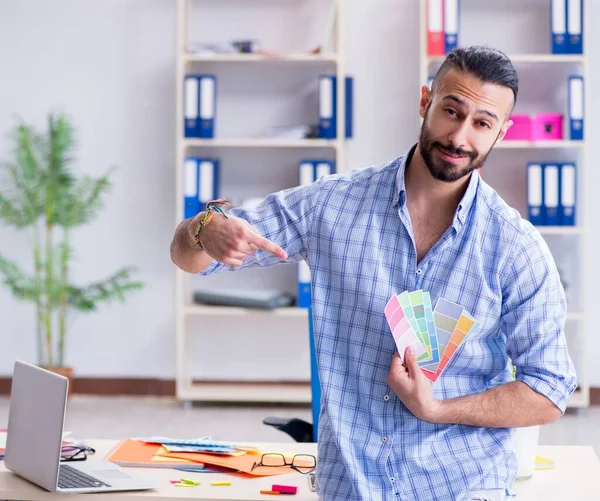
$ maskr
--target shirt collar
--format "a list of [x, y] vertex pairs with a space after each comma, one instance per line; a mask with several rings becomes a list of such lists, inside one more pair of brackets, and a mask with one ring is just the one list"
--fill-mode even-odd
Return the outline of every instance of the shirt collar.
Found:
[[[466, 191], [458, 206], [454, 221], [458, 221], [463, 225], [467, 215], [476, 195], [480, 177], [478, 171], [473, 171]], [[396, 191], [398, 198], [398, 207], [403, 207], [406, 203], [405, 174], [406, 167], [412, 158], [416, 149], [417, 143], [415, 143], [401, 159], [397, 174], [396, 183]]]

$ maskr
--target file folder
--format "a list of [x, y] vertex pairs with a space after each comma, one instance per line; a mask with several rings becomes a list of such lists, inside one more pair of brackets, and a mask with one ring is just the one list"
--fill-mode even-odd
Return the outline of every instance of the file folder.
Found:
[[219, 198], [219, 173], [220, 167], [218, 159], [204, 158], [200, 158], [198, 161], [198, 195], [200, 210], [203, 210], [206, 204], [212, 200]]
[[445, 52], [445, 36], [444, 29], [443, 6], [444, 0], [427, 0], [427, 54], [430, 56], [442, 56]]
[[318, 160], [314, 162], [315, 168], [315, 180], [317, 180], [324, 176], [327, 176], [334, 173], [334, 163], [330, 161], [326, 160]]
[[537, 163], [529, 163], [527, 170], [527, 188], [528, 210], [528, 218], [531, 223], [536, 226], [544, 225], [545, 221], [545, 214], [543, 208], [543, 199], [544, 195], [543, 190], [544, 185], [543, 180], [543, 169], [541, 164]]
[[196, 158], [186, 158], [184, 161], [183, 183], [184, 201], [184, 219], [190, 218], [196, 215], [200, 210], [200, 206], [198, 194], [198, 162]]
[[335, 76], [327, 75], [321, 75], [319, 78], [319, 137], [325, 139], [336, 139], [337, 122], [336, 118], [337, 114], [335, 94], [336, 94], [336, 80]]
[[347, 76], [345, 79], [345, 137], [348, 139], [353, 137], [353, 108], [354, 92], [353, 77]]
[[564, 54], [568, 52], [567, 41], [567, 0], [551, 0], [551, 43], [552, 53], [557, 54]]
[[214, 133], [216, 106], [216, 77], [213, 75], [186, 75], [184, 82], [184, 129], [186, 138], [214, 138]]
[[574, 163], [562, 163], [560, 170], [560, 225], [565, 226], [574, 226], [576, 217], [576, 167]]
[[443, 9], [444, 19], [445, 47], [445, 53], [448, 54], [458, 47], [459, 23], [459, 0], [444, 0], [444, 5]]
[[197, 78], [193, 75], [187, 75], [184, 80], [184, 129], [186, 138], [191, 138], [198, 137], [199, 101], [199, 83]]
[[545, 225], [550, 226], [556, 226], [560, 225], [559, 210], [559, 165], [555, 164], [543, 164], [543, 182], [544, 186], [543, 191], [543, 195], [545, 214]]
[[[319, 78], [319, 137], [323, 139], [337, 139], [337, 112], [338, 108], [337, 89], [337, 77], [334, 75], [321, 75]], [[353, 78], [346, 75], [345, 80], [344, 100], [345, 106], [345, 138], [351, 138], [353, 134], [353, 103], [354, 91]]]
[[583, 0], [567, 0], [567, 52], [573, 54], [583, 54]]
[[216, 107], [216, 77], [211, 75], [203, 75], [199, 77], [200, 108], [199, 111], [199, 138], [214, 138]]
[[569, 118], [570, 140], [584, 140], [584, 84], [582, 76], [569, 76], [568, 96]]

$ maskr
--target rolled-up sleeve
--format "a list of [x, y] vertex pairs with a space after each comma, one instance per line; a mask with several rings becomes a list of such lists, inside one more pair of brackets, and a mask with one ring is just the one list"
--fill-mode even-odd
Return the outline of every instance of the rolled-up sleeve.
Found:
[[308, 243], [313, 216], [322, 184], [326, 178], [320, 180], [307, 186], [301, 186], [285, 189], [268, 195], [257, 204], [251, 207], [232, 207], [227, 213], [245, 220], [255, 228], [260, 235], [281, 247], [287, 254], [287, 259], [283, 260], [269, 252], [261, 249], [246, 258], [239, 267], [232, 267], [213, 260], [209, 266], [197, 275], [206, 276], [222, 270], [233, 271], [254, 267], [263, 267], [286, 263], [295, 263], [306, 259]]
[[549, 399], [564, 413], [571, 395], [575, 391], [577, 384], [575, 368], [569, 354], [564, 328], [565, 324], [567, 305], [564, 291], [554, 259], [546, 243], [536, 230], [532, 230], [522, 236], [516, 247], [512, 263], [504, 272], [504, 284], [502, 319], [502, 325], [506, 338], [508, 355], [516, 368], [516, 379]]

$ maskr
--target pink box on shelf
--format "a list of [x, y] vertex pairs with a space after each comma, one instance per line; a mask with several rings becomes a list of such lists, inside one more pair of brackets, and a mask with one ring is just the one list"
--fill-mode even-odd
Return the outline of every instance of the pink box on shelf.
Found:
[[528, 141], [531, 140], [532, 126], [532, 121], [530, 116], [526, 114], [515, 114], [510, 117], [513, 123], [506, 133], [504, 140], [524, 140]]
[[563, 116], [558, 113], [539, 113], [534, 118], [532, 122], [532, 134], [531, 141], [548, 140], [563, 140]]

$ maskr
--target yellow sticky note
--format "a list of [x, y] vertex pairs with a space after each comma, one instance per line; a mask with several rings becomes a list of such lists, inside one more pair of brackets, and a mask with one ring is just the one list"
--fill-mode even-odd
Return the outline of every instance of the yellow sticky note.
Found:
[[227, 481], [221, 481], [219, 482], [211, 482], [211, 485], [214, 486], [231, 486], [231, 482]]
[[195, 481], [191, 479], [183, 478], [181, 478], [181, 483], [189, 484], [192, 485], [197, 486], [195, 485], [200, 485], [200, 482]]

